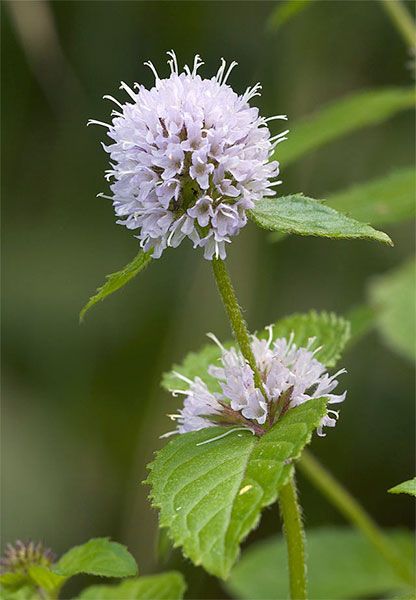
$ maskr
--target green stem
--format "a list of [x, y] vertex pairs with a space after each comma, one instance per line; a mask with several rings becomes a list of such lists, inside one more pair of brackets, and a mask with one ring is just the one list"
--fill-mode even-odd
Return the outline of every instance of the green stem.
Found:
[[364, 509], [350, 493], [305, 449], [298, 463], [298, 467], [323, 494], [337, 507], [340, 512], [358, 528], [404, 581], [414, 586], [414, 580], [412, 572], [408, 565], [401, 559], [394, 546]]
[[[306, 600], [306, 569], [304, 543], [304, 535], [300, 508], [298, 504], [295, 481], [291, 479], [279, 492], [279, 500], [287, 546], [290, 578], [291, 600]], [[257, 367], [251, 346], [249, 332], [236, 297], [234, 289], [224, 261], [215, 258], [212, 263], [217, 286], [230, 322], [233, 333], [243, 355], [252, 369], [256, 386], [260, 389], [265, 397], [266, 397], [261, 377]]]
[[405, 5], [399, 0], [381, 0], [382, 3], [386, 11], [402, 36], [405, 42], [410, 48], [414, 48], [416, 44], [416, 26], [414, 20]]
[[305, 537], [303, 528], [301, 510], [298, 502], [296, 484], [293, 476], [286, 485], [279, 491], [279, 502], [283, 523], [283, 527], [285, 535], [287, 548], [289, 570], [290, 592], [290, 596], [291, 600], [306, 600], [307, 594], [306, 562], [305, 549]]
[[249, 332], [236, 297], [232, 283], [224, 261], [220, 259], [213, 259], [212, 263], [214, 274], [219, 292], [228, 316], [234, 336], [238, 344], [243, 355], [252, 369], [256, 386], [260, 389], [266, 398], [261, 377], [257, 367], [251, 346]]

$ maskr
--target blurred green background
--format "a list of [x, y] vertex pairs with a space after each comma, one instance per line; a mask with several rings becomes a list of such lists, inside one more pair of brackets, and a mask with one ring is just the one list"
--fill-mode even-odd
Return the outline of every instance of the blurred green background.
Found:
[[[178, 404], [159, 388], [160, 374], [187, 352], [204, 344], [207, 330], [228, 339], [228, 327], [208, 263], [185, 242], [178, 250], [167, 252], [134, 282], [91, 312], [82, 326], [78, 325], [78, 311], [106, 274], [120, 268], [137, 253], [137, 242], [127, 230], [116, 225], [111, 203], [95, 196], [108, 188], [102, 176], [108, 160], [100, 145], [105, 130], [85, 127], [88, 117], [106, 121], [112, 107], [100, 98], [107, 93], [123, 98], [118, 81], [152, 83], [152, 74], [142, 63], [150, 58], [166, 74], [165, 51], [174, 48], [182, 64], [199, 52], [206, 63], [200, 73], [213, 75], [221, 57], [240, 62], [229, 83], [239, 92], [261, 80], [264, 94], [257, 101], [263, 115], [287, 113], [291, 122], [335, 99], [358, 90], [411, 83], [406, 47], [378, 1], [318, 1], [275, 32], [267, 31], [266, 23], [277, 2], [207, 1], [61, 1], [57, 2], [17, 1], [2, 3], [3, 87], [3, 394], [2, 545], [17, 538], [41, 538], [58, 553], [93, 536], [109, 536], [128, 545], [144, 574], [164, 567], [156, 558], [157, 519], [147, 500], [148, 489], [140, 484], [154, 450], [163, 443], [157, 437], [172, 427], [165, 415]], [[341, 379], [349, 391], [337, 428], [324, 439], [314, 438], [313, 450], [362, 501], [382, 525], [412, 526], [413, 509], [409, 498], [386, 495], [386, 489], [414, 474], [414, 397], [412, 364], [387, 349], [375, 332], [359, 342], [343, 360], [349, 374]], [[230, 251], [230, 268], [251, 329], [259, 328], [288, 313], [314, 308], [345, 312], [364, 300], [370, 278], [400, 264], [413, 250], [413, 227], [407, 223], [386, 229], [396, 242], [394, 249], [371, 242], [332, 241], [292, 237], [272, 245], [266, 233], [249, 225], [234, 242]], [[282, 171], [281, 193], [300, 191], [317, 198], [414, 162], [413, 112], [405, 111], [379, 126], [358, 131], [311, 154]], [[307, 526], [342, 522], [341, 518], [305, 480], [299, 479]], [[226, 597], [216, 581], [173, 554], [167, 564], [185, 570], [191, 597]], [[268, 509], [257, 532], [247, 541], [266, 536], [278, 528], [278, 510]]]

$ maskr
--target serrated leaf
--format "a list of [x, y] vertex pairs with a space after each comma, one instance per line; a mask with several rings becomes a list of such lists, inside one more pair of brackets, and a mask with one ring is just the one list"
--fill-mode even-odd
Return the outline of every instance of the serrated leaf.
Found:
[[186, 587], [183, 577], [180, 573], [172, 571], [166, 573], [127, 580], [117, 585], [98, 585], [90, 587], [83, 591], [79, 596], [79, 600], [175, 600], [182, 600]]
[[[299, 346], [306, 346], [309, 338], [316, 337], [316, 341], [312, 348], [323, 346], [316, 357], [328, 367], [334, 367], [350, 337], [350, 326], [348, 321], [332, 313], [310, 311], [305, 314], [294, 314], [279, 321], [273, 325], [273, 340], [282, 337], [289, 337], [293, 331], [295, 343]], [[216, 364], [221, 355], [220, 349], [213, 343], [202, 347], [199, 351], [188, 354], [182, 364], [173, 366], [171, 371], [163, 374], [162, 385], [168, 391], [176, 389], [181, 390], [187, 389], [188, 385], [174, 374], [179, 373], [191, 380], [198, 376], [205, 382], [211, 391], [220, 391], [218, 380], [210, 376], [207, 371], [210, 364]], [[260, 338], [268, 338], [269, 334], [268, 330], [264, 329], [256, 334]], [[229, 341], [223, 345], [228, 348], [234, 344]]]
[[416, 361], [416, 321], [414, 308], [416, 304], [416, 283], [415, 279], [416, 267], [416, 262], [412, 260], [392, 271], [375, 279], [370, 288], [370, 302], [376, 312], [376, 320], [378, 328], [385, 342], [390, 348], [406, 358]]
[[369, 225], [362, 223], [334, 210], [320, 201], [306, 197], [301, 194], [296, 194], [275, 198], [264, 198], [256, 202], [255, 208], [249, 211], [249, 215], [258, 226], [271, 231], [277, 231], [301, 235], [325, 237], [335, 239], [365, 239], [374, 240], [393, 245], [392, 241], [387, 234], [376, 230]]
[[323, 398], [305, 403], [288, 411], [267, 434], [258, 439], [249, 432], [236, 431], [223, 438], [199, 445], [204, 442], [224, 433], [224, 428], [211, 427], [177, 436], [158, 452], [154, 462], [149, 466], [150, 472], [147, 482], [151, 487], [152, 505], [160, 510], [160, 526], [168, 528], [168, 533], [176, 546], [181, 546], [184, 553], [197, 565], [202, 565], [209, 573], [226, 579], [239, 553], [239, 545], [259, 521], [261, 510], [276, 501], [280, 488], [287, 482], [293, 471], [292, 462], [297, 459], [326, 412], [326, 403]]
[[279, 3], [278, 6], [274, 9], [269, 17], [267, 24], [267, 28], [272, 31], [275, 31], [290, 20], [299, 13], [301, 12], [311, 4], [311, 0], [287, 0]]
[[337, 100], [303, 119], [291, 125], [290, 138], [283, 144], [278, 146], [275, 157], [285, 166], [301, 157], [305, 154], [358, 129], [383, 122], [403, 110], [413, 107], [415, 103], [415, 94], [412, 88], [398, 88], [393, 87], [370, 91], [362, 91]]
[[[405, 586], [402, 581], [373, 547], [358, 531], [344, 527], [333, 527], [307, 530], [309, 596], [310, 600], [343, 600], [354, 598], [372, 597], [376, 598], [385, 597], [383, 594], [403, 589]], [[243, 555], [240, 561], [233, 570], [226, 587], [233, 596], [245, 600], [279, 600], [289, 597], [286, 550], [285, 540], [281, 536], [253, 544]], [[412, 537], [410, 533], [394, 531], [389, 534], [391, 539], [411, 563], [414, 550]]]
[[416, 193], [414, 168], [403, 168], [383, 177], [361, 184], [356, 185], [348, 189], [329, 196], [328, 205], [335, 209], [363, 222], [378, 226], [402, 221], [413, 218], [416, 213], [415, 197]]
[[82, 545], [74, 547], [64, 554], [58, 562], [53, 568], [54, 573], [66, 577], [70, 577], [82, 573], [106, 577], [129, 577], [137, 574], [137, 565], [133, 557], [128, 551], [126, 547], [116, 542], [112, 542], [107, 538], [95, 538]]
[[405, 493], [414, 496], [416, 496], [416, 476], [414, 479], [408, 480], [397, 485], [387, 490], [391, 493], [398, 494]]
[[102, 286], [98, 288], [96, 294], [91, 297], [87, 303], [82, 309], [80, 313], [80, 321], [82, 322], [85, 316], [86, 312], [96, 304], [123, 287], [149, 264], [152, 258], [152, 251], [145, 252], [140, 251], [132, 261], [121, 270], [106, 276], [107, 281]]

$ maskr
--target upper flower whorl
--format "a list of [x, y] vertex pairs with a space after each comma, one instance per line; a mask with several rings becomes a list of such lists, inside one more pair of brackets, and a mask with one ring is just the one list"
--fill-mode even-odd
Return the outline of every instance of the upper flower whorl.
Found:
[[204, 247], [204, 258], [226, 258], [225, 244], [247, 223], [246, 210], [254, 207], [256, 200], [274, 194], [273, 186], [278, 185], [279, 164], [269, 160], [277, 144], [285, 139], [286, 131], [272, 138], [267, 125], [268, 120], [287, 118], [283, 115], [265, 119], [259, 116], [258, 109], [249, 106], [249, 100], [260, 93], [261, 86], [257, 84], [238, 96], [226, 82], [235, 62], [231, 63], [227, 70], [224, 58], [215, 77], [203, 79], [196, 72], [203, 63], [197, 54], [192, 71], [187, 65], [180, 73], [175, 54], [171, 50], [169, 64], [172, 72], [167, 79], [160, 79], [152, 63], [146, 63], [155, 73], [155, 86], [149, 90], [136, 83], [133, 90], [122, 81], [121, 88], [128, 93], [131, 101], [122, 104], [110, 96], [104, 96], [116, 103], [119, 109], [112, 112], [113, 118], [111, 125], [93, 120], [88, 122], [106, 126], [113, 143], [103, 147], [110, 156], [112, 168], [106, 172], [106, 178], [111, 181], [112, 200], [119, 223], [139, 232], [137, 236], [144, 251], [152, 250], [152, 256], [157, 259], [168, 246], [177, 247], [185, 237], [190, 238], [195, 247]]

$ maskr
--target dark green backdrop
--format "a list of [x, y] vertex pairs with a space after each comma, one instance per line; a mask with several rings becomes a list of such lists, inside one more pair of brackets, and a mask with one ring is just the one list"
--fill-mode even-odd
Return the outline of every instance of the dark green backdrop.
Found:
[[[118, 81], [152, 83], [151, 72], [141, 64], [149, 58], [165, 73], [165, 51], [174, 47], [180, 61], [188, 62], [199, 52], [207, 64], [200, 72], [212, 75], [221, 56], [240, 62], [229, 82], [240, 92], [260, 79], [264, 95], [257, 101], [263, 114], [287, 113], [292, 121], [351, 91], [380, 86], [409, 84], [406, 48], [377, 1], [318, 1], [275, 33], [266, 33], [265, 24], [275, 2], [209, 1], [162, 2], [70, 1], [2, 3], [3, 21], [3, 326], [3, 544], [16, 538], [41, 538], [59, 552], [92, 536], [107, 535], [130, 546], [143, 574], [159, 568], [155, 558], [156, 514], [148, 507], [146, 487], [139, 485], [154, 449], [162, 444], [157, 437], [172, 426], [165, 415], [178, 404], [159, 388], [160, 373], [205, 342], [205, 332], [214, 331], [221, 339], [230, 335], [208, 263], [188, 244], [167, 253], [129, 286], [89, 314], [84, 325], [78, 326], [78, 311], [104, 275], [126, 264], [137, 251], [137, 242], [127, 230], [116, 225], [110, 202], [94, 197], [107, 189], [103, 176], [107, 158], [99, 145], [105, 130], [85, 127], [88, 117], [107, 120], [111, 105], [100, 99], [106, 92], [122, 98]], [[386, 495], [385, 490], [413, 473], [413, 375], [411, 365], [386, 349], [374, 333], [354, 348], [344, 361], [349, 372], [341, 382], [350, 389], [337, 428], [313, 443], [314, 451], [339, 475], [384, 525], [411, 525], [412, 508], [408, 498]], [[344, 312], [364, 299], [369, 278], [399, 264], [413, 249], [412, 227], [406, 223], [387, 230], [397, 243], [394, 249], [368, 242], [338, 242], [296, 237], [271, 245], [266, 234], [249, 225], [230, 249], [230, 266], [250, 327], [256, 329], [287, 313], [312, 308]], [[365, 129], [309, 155], [282, 172], [281, 193], [302, 191], [316, 197], [383, 174], [395, 166], [409, 165], [414, 159], [412, 114], [407, 111], [378, 127]], [[302, 479], [300, 485], [307, 525], [342, 522], [337, 513]], [[187, 571], [191, 597], [221, 597], [217, 583], [176, 556], [169, 563]], [[277, 508], [268, 510], [255, 536], [265, 536], [279, 527]]]

